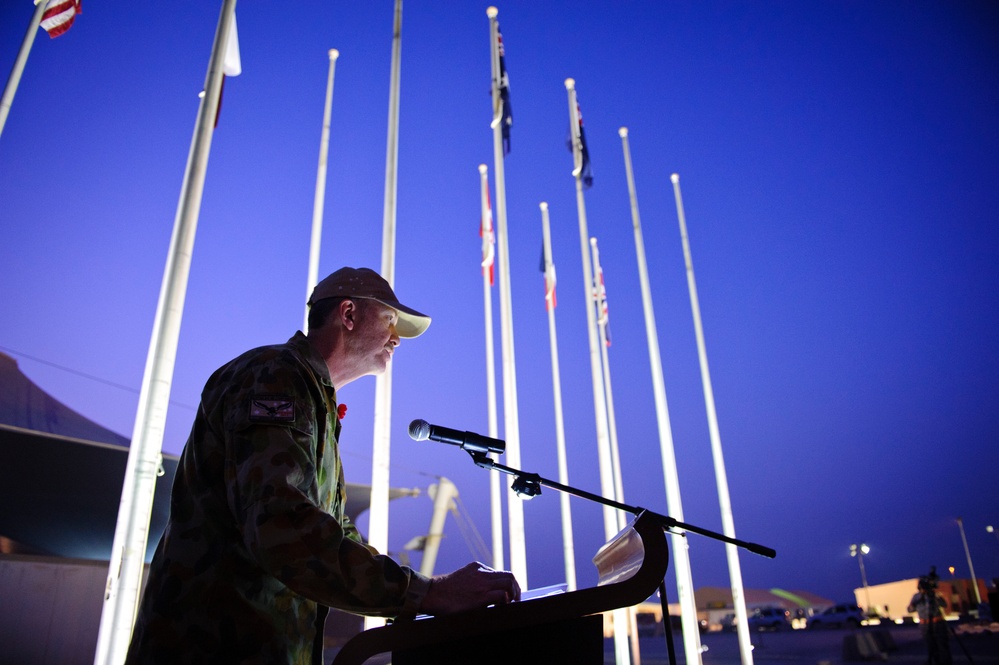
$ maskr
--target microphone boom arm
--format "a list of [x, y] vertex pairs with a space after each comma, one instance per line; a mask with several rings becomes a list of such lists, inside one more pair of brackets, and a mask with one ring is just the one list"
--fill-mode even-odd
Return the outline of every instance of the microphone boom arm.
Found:
[[644, 512], [655, 518], [667, 530], [681, 529], [734, 545], [767, 558], [776, 558], [776, 551], [772, 548], [738, 539], [676, 520], [671, 517], [650, 511], [641, 507], [624, 504], [587, 491], [561, 484], [543, 477], [538, 474], [515, 469], [498, 463], [483, 452], [468, 450], [475, 465], [488, 470], [495, 470], [515, 477], [513, 488], [516, 493], [532, 497], [540, 494], [543, 486], [636, 515]]

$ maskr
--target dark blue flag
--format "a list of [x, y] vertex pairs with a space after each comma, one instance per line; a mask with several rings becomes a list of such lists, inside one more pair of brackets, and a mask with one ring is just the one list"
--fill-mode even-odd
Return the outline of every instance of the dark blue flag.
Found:
[[581, 158], [581, 163], [578, 170], [573, 172], [573, 176], [578, 176], [587, 188], [591, 187], [593, 180], [590, 162], [585, 137], [582, 114], [577, 100], [576, 106], [578, 127], [570, 129], [572, 137], [570, 141], [570, 150], [573, 149], [572, 141], [578, 141], [578, 147]]
[[510, 134], [513, 121], [510, 100], [510, 92], [509, 79], [505, 65], [505, 52], [502, 35], [497, 24], [498, 49], [499, 59], [499, 89], [501, 104], [501, 115], [499, 119], [501, 123], [504, 148], [504, 154], [510, 153]]

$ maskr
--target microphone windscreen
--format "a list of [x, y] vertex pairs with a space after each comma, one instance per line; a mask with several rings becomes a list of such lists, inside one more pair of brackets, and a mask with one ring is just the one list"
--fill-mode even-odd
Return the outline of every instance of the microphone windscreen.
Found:
[[430, 425], [427, 421], [420, 419], [416, 419], [411, 422], [409, 426], [409, 434], [411, 438], [417, 441], [421, 441], [429, 439], [430, 433]]

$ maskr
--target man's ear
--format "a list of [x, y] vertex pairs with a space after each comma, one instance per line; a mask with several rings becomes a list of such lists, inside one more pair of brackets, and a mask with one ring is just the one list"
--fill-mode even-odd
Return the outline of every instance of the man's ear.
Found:
[[338, 312], [342, 326], [348, 330], [352, 330], [356, 324], [357, 320], [358, 309], [357, 305], [353, 300], [345, 299], [339, 304]]

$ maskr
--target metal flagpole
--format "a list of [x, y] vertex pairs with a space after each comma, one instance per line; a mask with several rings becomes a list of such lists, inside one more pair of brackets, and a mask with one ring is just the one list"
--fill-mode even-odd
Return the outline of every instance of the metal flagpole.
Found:
[[[619, 133], [622, 141], [631, 208], [633, 226], [645, 320], [648, 348], [653, 385], [667, 498], [670, 515], [683, 522], [683, 513], [662, 365], [645, 252], [630, 153], [627, 128], [621, 126]], [[687, 539], [682, 533], [670, 532], [681, 615], [686, 659], [688, 663], [701, 663], [701, 647]]]
[[[480, 175], [481, 207], [482, 263], [484, 302], [487, 388], [488, 420], [488, 429], [490, 438], [498, 438], [498, 429], [495, 370], [495, 357], [493, 327], [493, 314], [491, 290], [495, 265], [495, 240], [488, 186], [487, 165], [481, 163], [478, 168]], [[490, 473], [491, 522], [492, 530], [492, 568], [504, 569], [504, 541], [503, 537], [501, 481], [499, 472]], [[491, 457], [496, 461], [499, 455], [492, 452]]]
[[[602, 496], [613, 499], [615, 493], [612, 474], [605, 400], [602, 384], [602, 374], [592, 284], [592, 272], [589, 247], [585, 204], [582, 180], [582, 159], [578, 128], [578, 113], [573, 79], [569, 78], [564, 82], [568, 93], [570, 117], [575, 168], [573, 172], [576, 182], [576, 193], [582, 257], [582, 265], [584, 273], [584, 285], [594, 401]], [[610, 540], [618, 531], [615, 509], [604, 505], [603, 510], [605, 533], [605, 539]]]
[[977, 602], [976, 609], [979, 609], [982, 604], [982, 600], [975, 573], [966, 537], [962, 518], [958, 517], [956, 520], [960, 530], [961, 536], [969, 567], [971, 578], [971, 582], [974, 589]]
[[[615, 417], [608, 351], [609, 343], [608, 331], [609, 317], [606, 288], [600, 263], [597, 239], [591, 236], [590, 241], [592, 256], [593, 272], [592, 281], [596, 311], [599, 345], [601, 353], [601, 364], [608, 423], [609, 439], [615, 496], [616, 501], [624, 503], [623, 485]], [[615, 610], [614, 616], [615, 626], [621, 626], [627, 621], [630, 633], [631, 654], [636, 665], [640, 665], [640, 652], [637, 629], [637, 616], [634, 608]], [[625, 512], [616, 511], [618, 530], [624, 529], [627, 523]]]
[[[735, 539], [735, 530], [713, 394], [708, 366], [708, 362], [687, 230], [679, 183], [679, 175], [675, 173], [670, 176], [673, 184], [680, 230], [684, 253], [686, 271], [696, 337], [711, 444], [724, 535]], [[752, 665], [753, 660], [742, 578], [737, 546], [727, 542], [725, 546], [731, 582], [733, 604], [736, 611], [741, 658], [743, 665]]]
[[[573, 78], [566, 78], [565, 85], [568, 96], [570, 126], [574, 164], [572, 174], [575, 178], [577, 207], [581, 247], [590, 359], [601, 486], [601, 493], [604, 498], [614, 499], [615, 492], [609, 442], [608, 425], [597, 328], [590, 256], [583, 183], [584, 166], [579, 114]], [[615, 649], [618, 664], [629, 663], [627, 637], [615, 612], [614, 624]], [[603, 517], [606, 541], [612, 538], [618, 533], [616, 511], [613, 507], [603, 506]]]
[[0, 103], [0, 135], [1, 135], [23, 72], [40, 24], [47, 5], [47, 0], [36, 0], [36, 7], [13, 67], [6, 84]]
[[[562, 401], [555, 318], [555, 269], [552, 258], [548, 204], [542, 201], [539, 205], [542, 215], [544, 264], [545, 296], [548, 319], [553, 380], [554, 405], [556, 424], [556, 436], [559, 484], [568, 485], [567, 461]], [[563, 548], [567, 590], [572, 591], [576, 590], [576, 579], [574, 547], [569, 494], [562, 492], [560, 496], [560, 502], [563, 537]]]
[[223, 65], [226, 43], [234, 16], [236, 0], [224, 0], [218, 23], [184, 178], [152, 333], [129, 452], [114, 538], [95, 655], [95, 664], [116, 665], [124, 661], [135, 619], [140, 592], [156, 478], [160, 474], [162, 443], [190, 265], [223, 74]]
[[[376, 377], [371, 493], [368, 542], [380, 552], [385, 553], [388, 547], [388, 515], [392, 363], [388, 363], [384, 372]], [[381, 272], [384, 279], [394, 288], [396, 207], [398, 152], [398, 139], [401, 51], [402, 0], [396, 0], [395, 4], [390, 89], [383, 227], [383, 238]], [[365, 629], [384, 625], [384, 619], [377, 617], [365, 617]]]
[[[601, 363], [607, 412], [611, 462], [614, 480], [615, 500], [624, 503], [623, 482], [620, 466], [620, 459], [611, 381], [608, 349], [609, 345], [608, 330], [608, 316], [606, 288], [600, 263], [598, 246], [596, 237], [590, 237], [594, 276], [593, 283], [598, 332], [599, 345], [601, 352]], [[618, 531], [623, 529], [627, 522], [626, 514], [621, 511], [616, 511]]]
[[[323, 213], [327, 175], [328, 149], [330, 129], [335, 66], [339, 53], [337, 49], [330, 49], [328, 53], [329, 59], [329, 66], [320, 147], [314, 203], [306, 295], [305, 301], [308, 302], [315, 286], [318, 282], [318, 272]], [[306, 304], [304, 321], [302, 330], [307, 332], [309, 308]]]
[[[503, 116], [503, 101], [500, 87], [501, 83], [499, 43], [498, 10], [490, 6], [486, 11], [490, 21], [493, 116], [492, 120], [497, 207], [497, 246], [498, 250], [502, 361], [504, 397], [504, 417], [506, 448], [506, 457], [510, 466], [518, 469], [521, 464], [513, 330], [507, 222], [506, 211], [504, 157], [502, 120]], [[510, 569], [523, 588], [528, 588], [523, 502], [512, 490], [507, 489], [510, 554]]]

